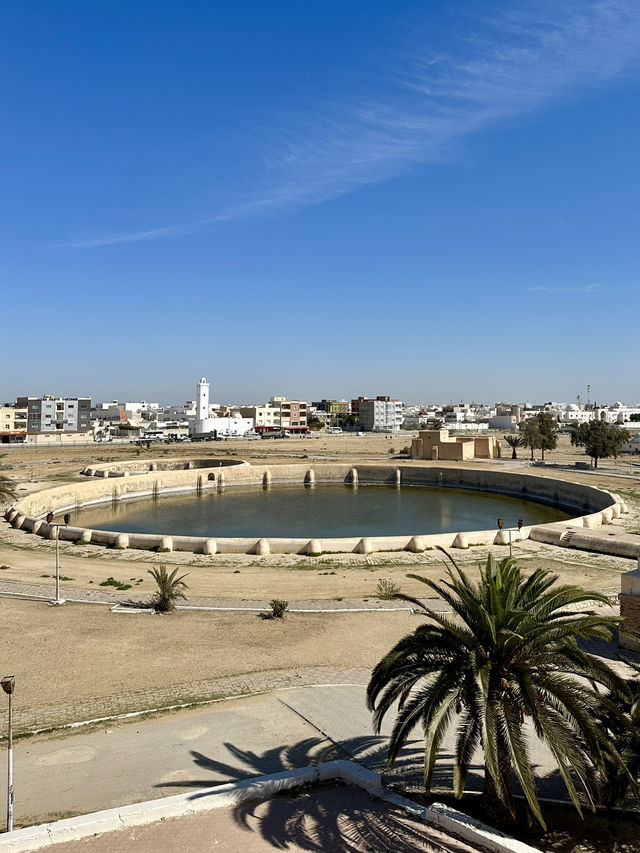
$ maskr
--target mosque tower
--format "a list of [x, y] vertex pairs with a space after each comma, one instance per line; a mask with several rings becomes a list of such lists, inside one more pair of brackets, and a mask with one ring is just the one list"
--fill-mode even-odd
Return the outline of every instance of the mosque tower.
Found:
[[210, 386], [205, 377], [202, 377], [196, 387], [196, 431], [200, 432], [204, 431], [204, 425], [209, 417], [209, 394]]

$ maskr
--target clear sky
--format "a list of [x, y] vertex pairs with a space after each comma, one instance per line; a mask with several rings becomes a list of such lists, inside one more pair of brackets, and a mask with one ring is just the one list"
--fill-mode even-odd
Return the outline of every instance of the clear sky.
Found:
[[389, 394], [410, 401], [574, 400], [591, 383], [593, 400], [639, 401], [640, 277], [639, 273], [640, 3], [636, 0], [517, 2], [369, 0], [200, 0], [156, 2], [141, 0], [25, 0], [3, 5], [0, 62], [3, 84], [0, 99], [0, 254], [2, 362], [0, 400], [45, 393], [168, 402], [191, 398], [200, 374], [212, 381], [215, 401], [260, 401], [273, 394], [307, 398]]

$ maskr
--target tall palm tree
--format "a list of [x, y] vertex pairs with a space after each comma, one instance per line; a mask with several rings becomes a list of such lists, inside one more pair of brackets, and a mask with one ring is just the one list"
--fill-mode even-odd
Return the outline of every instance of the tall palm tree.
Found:
[[[0, 505], [15, 499], [17, 497], [17, 493], [14, 481], [4, 475], [0, 471]], [[5, 454], [1, 454], [0, 459], [4, 457]]]
[[423, 583], [451, 606], [454, 616], [434, 611], [413, 597], [397, 596], [413, 603], [429, 621], [399, 641], [374, 668], [366, 694], [376, 733], [396, 700], [400, 703], [388, 747], [388, 760], [392, 763], [412, 729], [421, 723], [425, 739], [425, 788], [430, 790], [438, 750], [448, 729], [455, 724], [454, 787], [457, 798], [462, 796], [474, 752], [479, 747], [484, 754], [484, 794], [494, 819], [507, 822], [515, 817], [512, 783], [515, 772], [531, 813], [543, 827], [525, 728], [525, 718], [549, 747], [575, 807], [580, 811], [580, 789], [593, 808], [597, 790], [597, 770], [602, 770], [605, 754], [619, 763], [595, 716], [603, 699], [598, 687], [628, 697], [626, 682], [604, 661], [577, 646], [578, 638], [611, 640], [610, 628], [618, 621], [589, 610], [574, 613], [573, 607], [587, 602], [608, 602], [601, 594], [557, 584], [557, 576], [539, 568], [526, 578], [511, 557], [497, 563], [489, 555], [478, 582], [473, 582], [449, 557], [448, 578], [439, 583], [413, 574], [408, 576]]
[[187, 574], [182, 575], [178, 577], [178, 567], [169, 574], [164, 564], [147, 571], [154, 579], [157, 585], [157, 590], [151, 599], [151, 603], [155, 610], [161, 612], [169, 612], [174, 610], [178, 599], [186, 599], [185, 591], [188, 587], [184, 580]]
[[516, 434], [512, 434], [508, 435], [504, 435], [503, 437], [506, 442], [512, 449], [512, 459], [517, 459], [517, 448], [523, 446], [524, 442], [523, 438]]

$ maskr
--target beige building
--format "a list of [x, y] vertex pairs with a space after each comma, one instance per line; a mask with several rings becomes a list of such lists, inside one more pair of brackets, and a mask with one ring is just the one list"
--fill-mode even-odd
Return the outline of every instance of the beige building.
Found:
[[280, 424], [282, 429], [299, 432], [307, 430], [307, 402], [298, 400], [288, 400], [284, 397], [272, 397], [270, 401], [270, 406], [279, 407], [280, 413]]
[[27, 407], [0, 406], [0, 443], [7, 443], [24, 440], [27, 432]]
[[427, 430], [420, 431], [417, 438], [412, 441], [411, 450], [411, 459], [420, 459], [456, 461], [471, 460], [475, 458], [500, 458], [500, 445], [498, 440], [493, 436], [468, 437], [462, 436], [451, 438], [447, 429]]
[[260, 429], [273, 430], [281, 429], [280, 416], [280, 408], [267, 405], [262, 406], [243, 406], [238, 409], [243, 418], [251, 418], [254, 422], [254, 428]]

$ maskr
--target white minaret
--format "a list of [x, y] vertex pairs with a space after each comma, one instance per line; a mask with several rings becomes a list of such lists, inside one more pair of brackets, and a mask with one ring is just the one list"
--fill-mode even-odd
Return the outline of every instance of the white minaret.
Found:
[[199, 427], [209, 418], [209, 392], [210, 386], [205, 377], [202, 377], [196, 387], [196, 420]]

